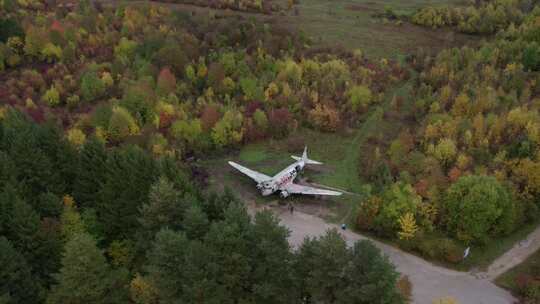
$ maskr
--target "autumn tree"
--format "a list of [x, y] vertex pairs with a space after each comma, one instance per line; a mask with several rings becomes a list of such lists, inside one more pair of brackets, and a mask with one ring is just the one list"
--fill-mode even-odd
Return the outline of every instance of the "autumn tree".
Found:
[[402, 239], [408, 240], [414, 238], [415, 235], [418, 230], [414, 216], [412, 213], [408, 212], [403, 215], [399, 218], [400, 231], [398, 233], [399, 238]]
[[158, 76], [156, 89], [158, 94], [163, 95], [167, 95], [174, 92], [176, 88], [176, 79], [174, 75], [168, 67], [164, 67], [160, 72]]
[[82, 76], [80, 85], [81, 95], [84, 101], [90, 102], [95, 100], [101, 97], [105, 92], [106, 88], [102, 80], [98, 77], [97, 72], [91, 69], [85, 72]]
[[219, 120], [221, 115], [220, 114], [216, 106], [214, 105], [206, 105], [203, 110], [201, 117], [201, 121], [203, 128], [203, 130], [208, 131], [212, 129]]
[[244, 130], [242, 128], [243, 117], [240, 113], [232, 110], [228, 110], [224, 115], [221, 120], [217, 122], [215, 126], [213, 127], [211, 136], [214, 143], [217, 147], [222, 147], [237, 143], [242, 140]]
[[125, 89], [119, 105], [128, 110], [139, 126], [143, 126], [148, 123], [152, 123], [156, 122], [157, 115], [154, 110], [153, 106], [155, 98], [154, 91], [152, 88], [151, 79], [143, 78], [132, 84]]
[[315, 108], [309, 111], [309, 118], [312, 124], [317, 128], [323, 131], [336, 131], [338, 127], [340, 122], [339, 113], [334, 109], [325, 105], [318, 104]]
[[421, 198], [416, 194], [412, 186], [401, 182], [397, 182], [388, 187], [382, 194], [382, 199], [383, 203], [377, 216], [375, 219], [376, 229], [380, 232], [389, 235], [396, 233], [400, 227], [399, 222], [400, 217], [408, 213], [415, 214], [418, 206], [421, 202]]
[[109, 121], [107, 130], [108, 138], [114, 142], [118, 142], [122, 140], [131, 135], [135, 135], [139, 133], [140, 129], [137, 123], [131, 114], [124, 108], [120, 106], [115, 106], [112, 110], [112, 114]]
[[282, 138], [288, 135], [291, 130], [291, 127], [293, 123], [293, 119], [291, 113], [285, 108], [278, 108], [270, 111], [269, 116], [269, 123], [272, 127], [270, 131], [273, 137], [278, 138]]
[[138, 43], [125, 37], [122, 37], [119, 42], [117, 46], [114, 47], [114, 53], [116, 57], [121, 63], [125, 65], [129, 65], [133, 60], [135, 55], [135, 51]]
[[361, 85], [357, 85], [359, 86], [354, 86], [349, 89], [346, 93], [349, 99], [349, 104], [352, 110], [355, 111], [362, 109], [366, 109], [372, 101], [372, 95], [371, 91], [368, 87]]
[[194, 119], [190, 121], [186, 120], [178, 120], [171, 125], [170, 131], [171, 135], [176, 139], [182, 142], [186, 143], [186, 146], [193, 149], [197, 148], [202, 139], [202, 133], [203, 131], [201, 121], [198, 119]]

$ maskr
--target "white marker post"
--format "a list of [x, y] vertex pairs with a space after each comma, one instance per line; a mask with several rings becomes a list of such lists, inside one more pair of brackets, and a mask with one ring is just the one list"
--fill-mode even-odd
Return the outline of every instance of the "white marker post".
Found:
[[464, 252], [464, 254], [463, 259], [464, 259], [468, 256], [470, 251], [470, 247], [467, 247]]

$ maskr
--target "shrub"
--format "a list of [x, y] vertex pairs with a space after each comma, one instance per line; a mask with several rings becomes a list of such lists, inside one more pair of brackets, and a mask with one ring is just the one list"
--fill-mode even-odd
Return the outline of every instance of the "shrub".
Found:
[[401, 277], [397, 283], [397, 288], [399, 292], [405, 300], [407, 302], [411, 300], [412, 294], [412, 289], [413, 287], [407, 275], [405, 275]]
[[525, 290], [525, 295], [526, 299], [532, 303], [536, 303], [540, 302], [540, 281], [536, 280], [534, 280], [529, 283]]

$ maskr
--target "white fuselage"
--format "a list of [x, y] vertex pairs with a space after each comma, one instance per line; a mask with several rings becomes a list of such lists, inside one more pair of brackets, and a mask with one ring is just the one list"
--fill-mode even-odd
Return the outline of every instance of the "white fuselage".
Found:
[[[290, 165], [272, 177], [270, 180], [259, 183], [257, 186], [263, 196], [267, 196], [272, 194], [277, 191], [282, 191], [285, 185], [292, 182], [296, 177], [300, 171], [304, 168], [305, 164], [303, 160], [300, 160]], [[284, 197], [285, 196], [289, 195], [284, 193]]]

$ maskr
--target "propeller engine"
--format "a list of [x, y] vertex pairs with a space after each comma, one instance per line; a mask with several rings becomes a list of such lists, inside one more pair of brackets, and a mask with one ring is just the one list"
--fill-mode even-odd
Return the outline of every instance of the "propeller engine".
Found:
[[285, 198], [289, 196], [290, 195], [289, 192], [285, 191], [281, 191], [280, 193], [280, 197], [283, 198]]

